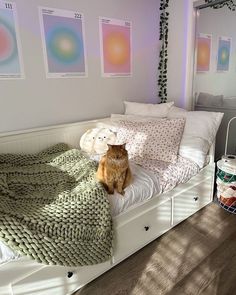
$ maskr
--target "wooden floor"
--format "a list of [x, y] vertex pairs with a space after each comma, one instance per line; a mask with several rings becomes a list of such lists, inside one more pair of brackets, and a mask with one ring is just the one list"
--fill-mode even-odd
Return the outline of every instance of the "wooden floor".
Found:
[[219, 207], [217, 203], [212, 203], [153, 242], [80, 290], [76, 292], [76, 295], [162, 295], [196, 295], [200, 294], [215, 295], [236, 295], [236, 215], [230, 213]]

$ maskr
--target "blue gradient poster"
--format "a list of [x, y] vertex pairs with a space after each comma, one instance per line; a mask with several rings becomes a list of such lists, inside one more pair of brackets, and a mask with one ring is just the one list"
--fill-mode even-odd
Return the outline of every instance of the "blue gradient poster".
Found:
[[219, 37], [218, 44], [217, 63], [217, 71], [221, 71], [219, 72], [225, 71], [229, 71], [230, 54], [231, 44], [231, 38], [225, 37]]
[[43, 43], [44, 57], [47, 78], [61, 78], [65, 77], [69, 78], [76, 77], [87, 77], [87, 69], [85, 51], [84, 32], [83, 15], [78, 12], [47, 8], [40, 8], [40, 20], [42, 40]]
[[20, 40], [18, 30], [17, 18], [16, 9], [15, 3], [2, 1], [0, 4], [0, 79], [24, 78], [23, 72], [23, 68], [21, 52]]

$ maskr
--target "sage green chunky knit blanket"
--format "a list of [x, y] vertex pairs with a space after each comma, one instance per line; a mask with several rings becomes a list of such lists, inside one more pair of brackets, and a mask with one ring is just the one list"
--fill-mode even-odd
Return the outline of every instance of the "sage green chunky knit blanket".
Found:
[[0, 154], [0, 239], [13, 249], [42, 263], [53, 265], [76, 266], [89, 265], [103, 262], [111, 258], [112, 238], [112, 219], [110, 213], [109, 204], [105, 190], [95, 179], [96, 164], [84, 156], [79, 149], [70, 149], [66, 144], [59, 144], [37, 154], [30, 155]]

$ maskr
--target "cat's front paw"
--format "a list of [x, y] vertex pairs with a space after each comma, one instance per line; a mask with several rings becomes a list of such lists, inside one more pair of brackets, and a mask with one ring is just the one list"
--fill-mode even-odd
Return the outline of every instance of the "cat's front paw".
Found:
[[117, 192], [123, 196], [124, 196], [125, 192], [125, 191], [123, 190]]
[[108, 194], [114, 194], [114, 189], [109, 189], [107, 190]]

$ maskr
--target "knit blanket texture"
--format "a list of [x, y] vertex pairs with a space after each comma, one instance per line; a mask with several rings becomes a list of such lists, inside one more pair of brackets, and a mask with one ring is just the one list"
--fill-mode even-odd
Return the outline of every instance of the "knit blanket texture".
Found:
[[20, 155], [16, 154], [0, 154], [0, 239], [13, 249], [36, 260], [41, 263], [51, 265], [76, 266], [90, 265], [107, 261], [111, 256], [113, 234], [112, 229], [112, 219], [106, 192], [100, 183], [96, 182], [95, 175], [97, 164], [84, 156], [80, 150], [72, 149], [66, 144], [58, 144], [37, 154]]

